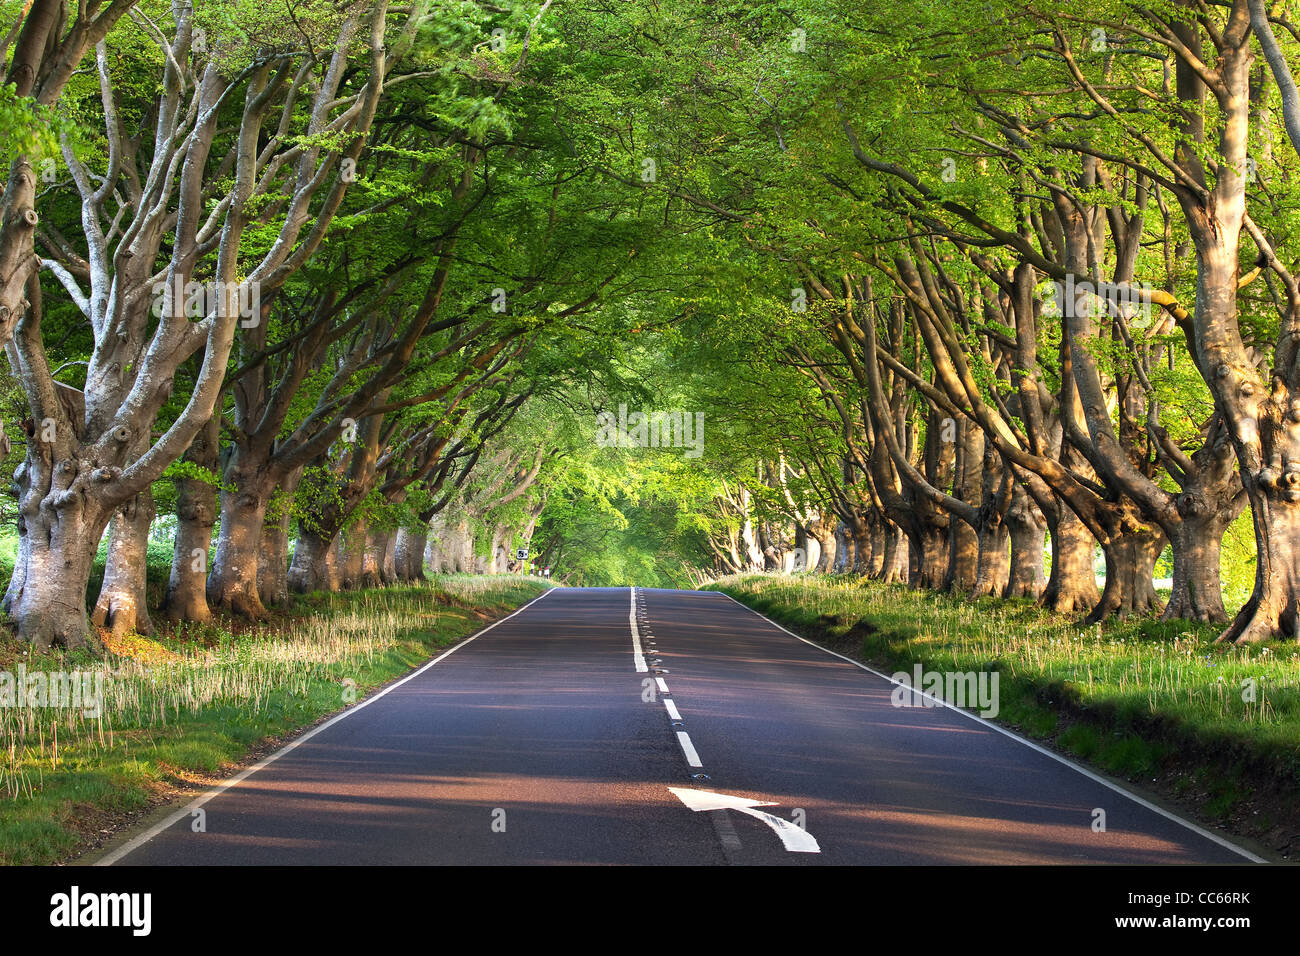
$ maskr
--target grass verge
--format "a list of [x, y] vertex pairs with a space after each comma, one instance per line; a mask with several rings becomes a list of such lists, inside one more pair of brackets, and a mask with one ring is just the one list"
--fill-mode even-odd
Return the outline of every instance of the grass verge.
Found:
[[1028, 601], [977, 601], [849, 577], [748, 575], [725, 578], [710, 585], [811, 640], [891, 674], [921, 665], [925, 671], [965, 673], [996, 670], [999, 676], [999, 722], [1163, 798], [1194, 818], [1250, 840], [1288, 860], [1300, 845], [1300, 646], [1283, 643], [1241, 648], [1214, 643], [1219, 628], [1183, 621], [1164, 623], [1146, 617], [1085, 628], [1039, 609]]
[[548, 585], [526, 576], [447, 575], [422, 585], [302, 596], [288, 612], [258, 626], [232, 629], [229, 622], [182, 626], [155, 639], [136, 637], [112, 643], [106, 661], [81, 654], [32, 655], [11, 637], [0, 638], [0, 671], [16, 677], [20, 667], [27, 675], [80, 672], [103, 682], [99, 707], [34, 705], [18, 696], [0, 708], [0, 864], [47, 864], [65, 860], [98, 844], [123, 823], [183, 791], [229, 775], [239, 765], [404, 673], [543, 592]]

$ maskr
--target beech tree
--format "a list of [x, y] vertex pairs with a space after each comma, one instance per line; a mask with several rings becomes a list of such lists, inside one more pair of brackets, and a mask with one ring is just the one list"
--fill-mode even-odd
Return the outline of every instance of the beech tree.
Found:
[[[23, 637], [41, 646], [95, 643], [80, 603], [97, 543], [108, 520], [118, 514], [119, 539], [112, 548], [100, 613], [106, 625], [133, 629], [143, 567], [141, 528], [152, 516], [147, 489], [187, 448], [214, 409], [237, 328], [262, 322], [258, 297], [277, 288], [317, 247], [351, 179], [339, 169], [344, 159], [355, 159], [382, 89], [386, 48], [386, 6], [322, 14], [317, 28], [330, 39], [324, 59], [288, 47], [259, 49], [228, 33], [205, 39], [191, 6], [177, 4], [169, 36], [147, 19], [145, 32], [159, 51], [161, 91], [145, 111], [154, 132], [152, 144], [127, 137], [105, 41], [98, 44], [95, 55], [103, 113], [105, 162], [102, 173], [91, 169], [65, 134], [61, 154], [81, 202], [82, 250], [51, 232], [49, 257], [41, 260], [92, 326], [95, 341], [81, 389], [67, 387], [52, 376], [41, 331], [43, 296], [35, 278], [28, 279], [29, 304], [15, 327], [9, 358], [29, 400], [27, 458], [16, 477], [20, 490], [19, 553], [5, 602]], [[201, 347], [204, 355], [187, 406], [155, 442], [151, 430], [180, 365]], [[365, 67], [342, 89], [357, 36], [365, 54]], [[242, 249], [244, 234], [255, 224], [267, 238], [263, 249]], [[303, 120], [302, 134], [290, 134], [296, 116]]]

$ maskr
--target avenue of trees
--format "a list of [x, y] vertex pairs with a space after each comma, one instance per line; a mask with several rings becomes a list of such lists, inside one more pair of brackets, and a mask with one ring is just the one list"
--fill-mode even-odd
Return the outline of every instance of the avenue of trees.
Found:
[[[21, 638], [43, 646], [98, 646], [98, 627], [121, 633], [226, 613], [256, 619], [297, 592], [416, 580], [433, 571], [517, 571], [516, 547], [574, 583], [687, 583], [694, 574], [739, 571], [835, 570], [970, 595], [1027, 598], [1088, 622], [1137, 613], [1221, 623], [1225, 640], [1297, 639], [1300, 626], [1300, 40], [1289, 1], [1232, 0], [892, 3], [875, 7], [832, 0], [753, 4], [666, 0], [488, 3], [200, 0], [0, 0], [0, 151], [8, 174], [0, 214], [0, 337], [11, 374], [1, 396], [15, 558], [3, 605]], [[703, 416], [702, 455], [681, 448], [606, 448], [596, 441], [596, 414], [623, 406]], [[148, 544], [163, 528], [174, 551], [166, 591], [152, 607], [146, 585]], [[1253, 568], [1245, 604], [1225, 603], [1223, 580]], [[105, 563], [99, 593], [86, 595], [97, 553]]]

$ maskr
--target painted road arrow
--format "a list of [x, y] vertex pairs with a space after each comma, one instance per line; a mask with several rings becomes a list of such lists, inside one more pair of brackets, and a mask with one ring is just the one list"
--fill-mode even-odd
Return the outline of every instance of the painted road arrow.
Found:
[[790, 822], [755, 808], [778, 805], [771, 802], [762, 802], [740, 797], [695, 789], [668, 787], [692, 811], [735, 810], [762, 821], [776, 832], [787, 851], [802, 853], [820, 853], [820, 846], [811, 834]]

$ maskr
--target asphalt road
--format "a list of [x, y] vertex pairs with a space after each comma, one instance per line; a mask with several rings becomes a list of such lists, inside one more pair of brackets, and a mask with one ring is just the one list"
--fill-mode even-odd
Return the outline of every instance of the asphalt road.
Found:
[[798, 639], [719, 593], [662, 590], [556, 589], [386, 691], [368, 698], [217, 793], [207, 795], [100, 860], [126, 864], [833, 864], [1244, 863], [1250, 857], [988, 724], [946, 707], [894, 706], [890, 681]]

